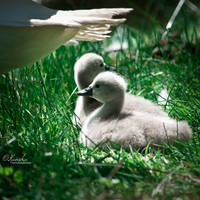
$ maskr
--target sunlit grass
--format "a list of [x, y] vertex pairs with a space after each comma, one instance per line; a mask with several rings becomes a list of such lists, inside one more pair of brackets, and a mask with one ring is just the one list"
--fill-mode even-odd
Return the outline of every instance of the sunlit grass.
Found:
[[[155, 33], [149, 39], [129, 28], [124, 27], [116, 31], [116, 36], [103, 43], [92, 43], [82, 42], [77, 46], [61, 47], [41, 61], [33, 65], [10, 72], [0, 77], [0, 102], [1, 106], [0, 115], [1, 146], [0, 157], [1, 161], [0, 176], [0, 193], [2, 198], [19, 199], [93, 199], [100, 195], [99, 199], [132, 199], [137, 198], [170, 199], [174, 197], [186, 198], [186, 196], [196, 198], [200, 195], [200, 125], [200, 92], [199, 88], [200, 80], [200, 64], [199, 51], [192, 46], [198, 40], [194, 35], [192, 41], [187, 41], [186, 32], [182, 33], [181, 38], [185, 38], [189, 45], [183, 48], [180, 40], [169, 43], [167, 47], [158, 44], [161, 35]], [[171, 97], [167, 101], [167, 106], [161, 105], [171, 117], [188, 121], [193, 130], [193, 140], [182, 143], [178, 141], [176, 146], [167, 145], [156, 148], [147, 147], [143, 150], [132, 149], [128, 152], [122, 149], [101, 148], [89, 149], [80, 144], [78, 139], [81, 128], [72, 124], [72, 119], [76, 98], [75, 90], [76, 86], [73, 77], [73, 67], [76, 60], [86, 52], [95, 52], [104, 56], [106, 63], [116, 66], [117, 71], [125, 77], [128, 83], [128, 92], [136, 95], [140, 95], [156, 103], [160, 92], [165, 88]], [[127, 49], [109, 50], [107, 46], [117, 41], [123, 47], [123, 42], [127, 42]], [[177, 45], [176, 55], [172, 56], [168, 50]], [[159, 54], [153, 55], [152, 52], [155, 47], [159, 48]]]

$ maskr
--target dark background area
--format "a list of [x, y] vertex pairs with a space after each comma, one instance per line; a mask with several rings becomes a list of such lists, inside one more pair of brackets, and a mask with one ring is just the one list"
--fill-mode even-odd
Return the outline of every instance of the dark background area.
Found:
[[[164, 0], [160, 1], [154, 0], [145, 0], [141, 1], [131, 0], [116, 0], [106, 1], [100, 0], [96, 1], [92, 0], [34, 0], [50, 8], [54, 9], [73, 10], [81, 9], [104, 8], [112, 8], [125, 7], [134, 8], [134, 12], [133, 12], [127, 16], [128, 20], [127, 21], [128, 25], [144, 30], [150, 30], [152, 25], [157, 25], [164, 29], [179, 1], [174, 1]], [[186, 1], [180, 14], [179, 18], [187, 16], [191, 17], [193, 21], [199, 21], [200, 16], [197, 12], [193, 6], [200, 7], [200, 1], [196, 0], [192, 0], [190, 1]]]

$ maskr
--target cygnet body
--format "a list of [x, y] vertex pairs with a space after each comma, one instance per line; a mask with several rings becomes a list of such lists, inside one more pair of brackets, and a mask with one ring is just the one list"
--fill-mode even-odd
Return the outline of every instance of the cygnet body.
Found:
[[87, 118], [83, 125], [81, 132], [81, 139], [85, 145], [90, 147], [94, 147], [95, 145], [104, 143], [108, 141], [112, 143], [116, 143], [124, 147], [128, 147], [139, 148], [144, 147], [150, 142], [156, 144], [177, 139], [191, 138], [191, 130], [186, 121], [182, 121], [178, 122], [175, 120], [165, 116], [157, 116], [151, 113], [144, 112], [138, 111], [127, 112], [124, 106], [126, 99], [127, 95], [125, 94], [126, 88], [126, 83], [122, 77], [112, 72], [103, 72], [97, 75], [91, 85], [87, 88], [78, 92], [78, 95], [88, 95], [94, 98], [98, 101], [102, 103], [102, 105], [90, 114]]
[[[110, 69], [110, 67], [105, 64], [103, 58], [100, 56], [94, 53], [87, 53], [82, 56], [75, 64], [74, 69], [74, 78], [77, 86], [80, 91], [84, 88], [89, 86], [97, 75], [102, 72]], [[161, 116], [168, 116], [166, 112], [163, 111], [161, 107], [160, 107], [154, 103], [142, 97], [126, 93], [126, 96], [124, 105], [124, 109], [128, 112], [137, 111], [141, 111], [149, 113], [153, 113], [154, 115]], [[79, 97], [77, 100], [75, 110], [74, 112], [76, 116], [77, 116], [79, 120], [74, 120], [74, 122], [77, 121], [82, 125], [84, 121], [87, 116], [93, 111], [101, 105], [101, 103], [100, 103], [93, 98], [86, 96], [83, 97]]]

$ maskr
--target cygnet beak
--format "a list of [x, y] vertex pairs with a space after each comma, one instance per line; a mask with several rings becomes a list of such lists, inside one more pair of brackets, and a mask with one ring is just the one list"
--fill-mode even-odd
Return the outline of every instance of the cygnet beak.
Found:
[[109, 66], [105, 64], [104, 67], [105, 65], [105, 70], [108, 71], [115, 71], [116, 70], [115, 67]]
[[82, 96], [92, 96], [93, 92], [92, 87], [88, 86], [90, 87], [84, 89], [77, 92], [77, 95]]

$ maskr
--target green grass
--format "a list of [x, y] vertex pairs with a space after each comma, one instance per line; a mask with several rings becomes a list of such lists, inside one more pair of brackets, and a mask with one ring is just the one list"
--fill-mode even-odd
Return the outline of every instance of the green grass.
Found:
[[[61, 47], [41, 61], [33, 65], [18, 69], [0, 76], [0, 144], [0, 195], [2, 199], [102, 199], [177, 199], [200, 199], [200, 193], [200, 62], [198, 40], [198, 34], [187, 34], [187, 28], [178, 38], [170, 39], [167, 45], [159, 44], [160, 35], [156, 32], [147, 37], [130, 28], [124, 27], [122, 37], [117, 36], [120, 30], [115, 31], [117, 35], [103, 43], [92, 43], [82, 42], [77, 46]], [[191, 141], [179, 142], [175, 145], [167, 144], [158, 148], [148, 147], [142, 150], [131, 149], [129, 153], [122, 149], [112, 149], [108, 146], [104, 149], [88, 149], [78, 142], [80, 127], [72, 126], [72, 117], [76, 99], [75, 88], [76, 88], [73, 77], [73, 67], [76, 59], [86, 52], [95, 52], [104, 56], [106, 63], [116, 66], [118, 72], [124, 76], [128, 83], [128, 91], [134, 94], [139, 95], [156, 102], [161, 89], [167, 89], [170, 96], [167, 107], [162, 106], [170, 116], [177, 119], [188, 121], [193, 130], [193, 137]], [[129, 49], [113, 52], [106, 52], [107, 46], [117, 40], [121, 43], [127, 40]], [[152, 54], [154, 47], [158, 47], [158, 53]], [[182, 45], [184, 40], [187, 45]]]

